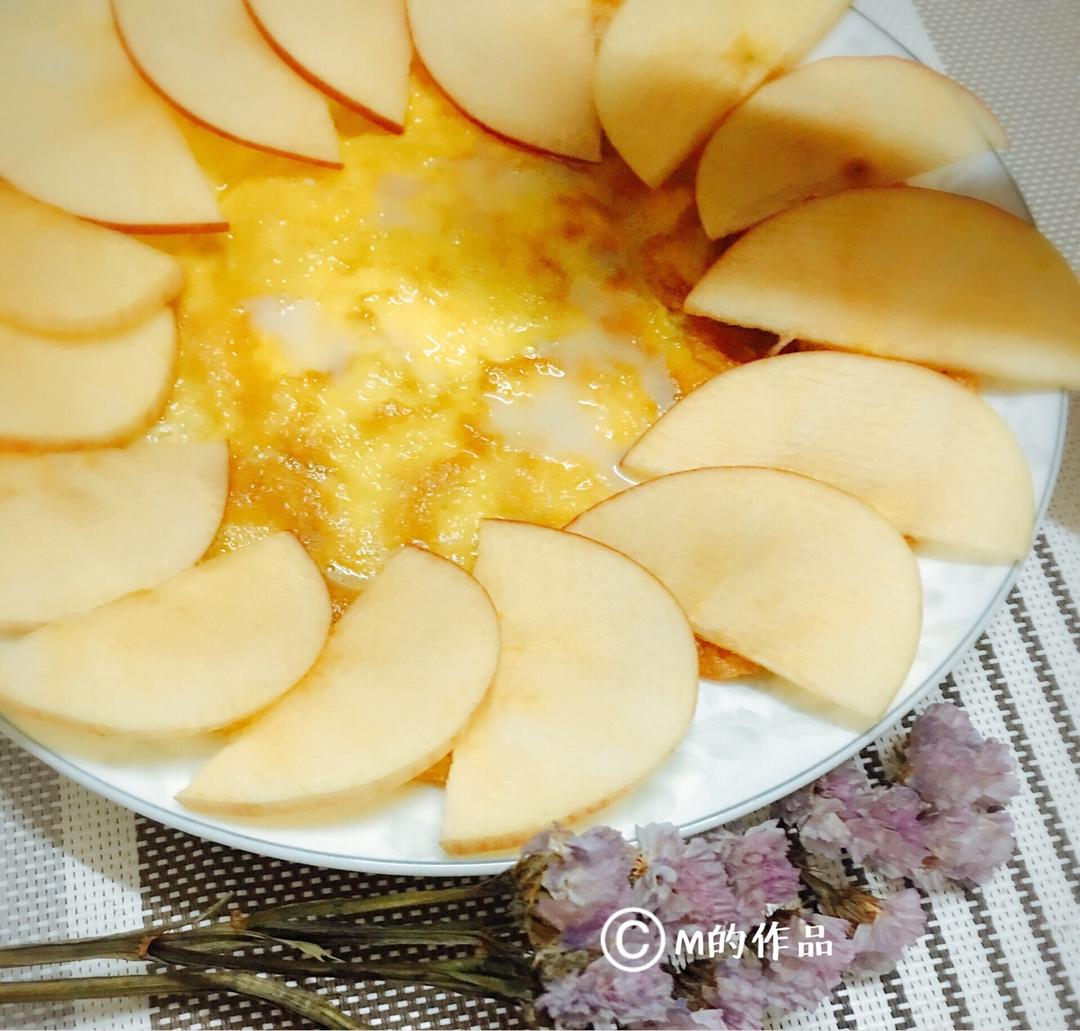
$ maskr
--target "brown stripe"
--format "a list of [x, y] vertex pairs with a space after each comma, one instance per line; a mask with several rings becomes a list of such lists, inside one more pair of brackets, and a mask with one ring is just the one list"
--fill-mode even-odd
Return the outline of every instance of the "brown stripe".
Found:
[[1064, 704], [1061, 694], [1061, 688], [1050, 664], [1023, 597], [1018, 588], [1014, 588], [1008, 598], [1008, 606], [1015, 622], [1029, 660], [1043, 689], [1043, 695], [1053, 715], [1053, 720], [1075, 770], [1080, 770], [1080, 736], [1070, 713]]
[[1043, 572], [1050, 585], [1058, 608], [1064, 619], [1071, 638], [1075, 646], [1080, 650], [1080, 612], [1064, 579], [1045, 534], [1040, 534], [1035, 541], [1034, 552], [1039, 560]]
[[995, 699], [1009, 735], [1009, 741], [1028, 786], [1037, 802], [1046, 832], [1055, 846], [1056, 856], [1061, 862], [1061, 869], [1076, 901], [1080, 906], [1080, 881], [1077, 877], [1078, 866], [1075, 854], [1063, 830], [1064, 825], [1048, 785], [1041, 779], [1037, 761], [990, 640], [985, 634], [975, 646], [982, 667], [993, 689]]
[[[1038, 766], [989, 637], [984, 635], [976, 644], [976, 650], [1006, 727], [1023, 776], [1033, 794], [1038, 800], [1045, 828], [1051, 839], [1056, 841], [1063, 874], [1075, 897], [1080, 893], [1080, 885], [1072, 875], [1077, 869], [1075, 857], [1066, 840], [1054, 832], [1061, 822], [1056, 806], [1046, 785], [1038, 778]], [[1047, 973], [1063, 1012], [1070, 1014], [1072, 1022], [1069, 1026], [1080, 1027], [1080, 1010], [1075, 991], [1061, 958], [1058, 944], [1040, 903], [1032, 887], [1030, 873], [1018, 846], [1008, 866], [1015, 887], [1023, 903], [1029, 927], [1035, 941], [1046, 945], [1041, 954], [1046, 963]], [[976, 891], [982, 897], [981, 888]]]

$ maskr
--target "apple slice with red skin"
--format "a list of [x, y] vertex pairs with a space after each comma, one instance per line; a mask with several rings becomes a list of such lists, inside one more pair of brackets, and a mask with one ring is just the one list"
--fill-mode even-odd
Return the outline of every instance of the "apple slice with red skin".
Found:
[[133, 64], [158, 93], [189, 119], [231, 140], [283, 156], [333, 168], [341, 168], [337, 136], [324, 96], [281, 61], [256, 27], [240, 0], [112, 0], [116, 31]]
[[411, 0], [406, 5], [413, 38], [418, 54], [437, 83], [468, 115], [501, 136], [543, 151], [594, 162], [600, 158], [601, 136], [592, 95], [595, 43], [590, 0]]
[[227, 229], [212, 190], [195, 161], [168, 108], [131, 67], [116, 37], [107, 0], [10, 0], [0, 6], [0, 176], [29, 195], [87, 219], [131, 232], [203, 232]]
[[0, 320], [29, 331], [60, 334], [102, 333], [122, 330], [142, 320], [177, 296], [184, 282], [182, 267], [173, 257], [120, 233], [77, 219], [0, 183], [0, 238], [5, 243], [0, 253]]
[[403, 0], [304, 0], [244, 0], [249, 13], [277, 54], [307, 81], [338, 102], [398, 131], [403, 127], [408, 97], [412, 45]]

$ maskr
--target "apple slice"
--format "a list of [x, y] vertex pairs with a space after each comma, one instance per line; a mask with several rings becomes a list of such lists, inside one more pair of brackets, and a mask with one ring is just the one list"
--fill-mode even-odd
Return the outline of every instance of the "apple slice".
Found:
[[850, 5], [850, 0], [682, 0], [626, 0], [613, 18], [603, 38], [596, 65], [595, 96], [600, 120], [611, 142], [633, 171], [649, 186], [658, 186], [703, 142], [725, 114], [773, 74], [795, 63], [829, 30]]
[[116, 38], [107, 0], [8, 0], [0, 6], [0, 176], [32, 196], [89, 219], [133, 231], [205, 231], [226, 229], [213, 194], [165, 105], [133, 71]]
[[805, 202], [752, 228], [725, 252], [687, 297], [687, 312], [836, 347], [1040, 386], [1080, 388], [1080, 282], [1053, 245], [1031, 225], [985, 202], [931, 190], [901, 186], [853, 190]]
[[165, 308], [145, 322], [115, 335], [82, 337], [74, 341], [44, 337], [0, 324], [0, 442], [50, 447], [111, 443], [130, 435], [155, 416], [171, 386], [177, 336], [172, 312]]
[[403, 126], [408, 98], [408, 78], [412, 49], [403, 0], [307, 0], [301, 5], [292, 0], [245, 0], [249, 13], [277, 53], [314, 86], [341, 103], [399, 130]]
[[0, 253], [0, 319], [30, 331], [65, 334], [117, 331], [129, 327], [173, 299], [184, 284], [182, 268], [174, 258], [129, 237], [76, 219], [0, 184], [0, 238], [5, 243]]
[[24, 630], [57, 618], [82, 612], [136, 590], [154, 587], [196, 562], [210, 546], [224, 512], [229, 480], [228, 444], [223, 441], [180, 444], [137, 443], [128, 448], [42, 455], [20, 454], [0, 456], [0, 632]]
[[693, 634], [675, 600], [648, 572], [622, 555], [572, 534], [524, 523], [488, 521], [482, 524], [475, 575], [491, 596], [500, 619], [503, 647], [491, 693], [455, 747], [447, 785], [442, 845], [452, 855], [514, 847], [553, 822], [583, 819], [622, 795], [654, 771], [679, 743], [692, 718], [697, 698], [697, 658]]
[[639, 480], [678, 471], [713, 466], [764, 466], [800, 473], [847, 491], [877, 509], [904, 535], [946, 549], [952, 556], [976, 561], [1013, 562], [1024, 558], [1030, 545], [1034, 516], [1033, 486], [1025, 457], [1008, 426], [980, 396], [945, 376], [916, 365], [839, 352], [817, 351], [784, 355], [748, 364], [717, 376], [669, 410], [627, 453], [622, 466]]
[[341, 167], [336, 132], [324, 97], [277, 57], [248, 15], [241, 0], [112, 0], [117, 32], [134, 65], [164, 98], [195, 122], [234, 141], [274, 153], [330, 167]]
[[672, 474], [623, 491], [577, 517], [567, 529], [605, 543], [641, 563], [672, 589], [700, 637], [751, 660], [816, 695], [870, 718], [880, 717], [903, 682], [914, 658], [921, 625], [921, 584], [917, 563], [902, 536], [868, 505], [832, 487], [785, 471], [748, 468], [712, 468]]
[[950, 79], [916, 62], [892, 57], [839, 57], [810, 63], [759, 89], [724, 121], [705, 148], [697, 172], [697, 203], [705, 230], [713, 239], [736, 232], [804, 199], [859, 186], [888, 185], [966, 158], [990, 148], [1004, 149], [1008, 142], [1000, 123], [975, 95]]
[[413, 547], [396, 554], [333, 629], [325, 651], [305, 680], [207, 763], [177, 798], [189, 807], [236, 815], [255, 815], [289, 810], [331, 800], [363, 800], [398, 787], [424, 771], [448, 751], [490, 685], [499, 656], [499, 629], [492, 603], [477, 582], [452, 562]]
[[128, 595], [89, 612], [49, 623], [0, 651], [0, 702], [35, 716], [108, 733], [145, 737], [188, 735], [224, 726], [249, 716], [280, 696], [309, 670], [324, 645], [331, 621], [330, 600], [320, 572], [295, 537], [284, 532], [189, 569], [151, 590]]
[[416, 49], [436, 82], [466, 113], [496, 133], [538, 149], [570, 157], [593, 161], [600, 159], [600, 132], [592, 95], [595, 44], [590, 0], [515, 0], [407, 0], [408, 16]]

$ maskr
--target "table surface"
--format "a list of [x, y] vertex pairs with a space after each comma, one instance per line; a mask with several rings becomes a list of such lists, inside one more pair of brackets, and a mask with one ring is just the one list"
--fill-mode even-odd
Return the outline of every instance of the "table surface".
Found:
[[[1065, 460], [1055, 498], [1016, 588], [986, 633], [928, 702], [944, 698], [964, 705], [980, 729], [1010, 743], [1020, 763], [1023, 788], [1011, 809], [1017, 825], [1018, 850], [1011, 863], [980, 889], [936, 891], [926, 904], [929, 934], [893, 973], [845, 985], [815, 1012], [783, 1021], [790, 1028], [1080, 1028], [1080, 733], [1080, 403], [1073, 397]], [[203, 907], [221, 892], [233, 892], [238, 904], [265, 905], [321, 895], [399, 890], [416, 882], [306, 867], [239, 852], [166, 828], [97, 797], [0, 739], [0, 937], [8, 942], [107, 933]], [[858, 6], [925, 60], [976, 89], [1001, 117], [1013, 141], [1006, 158], [1043, 230], [1080, 269], [1080, 0], [863, 0]], [[271, 1006], [223, 996], [147, 1003], [110, 1001], [0, 1009], [0, 1027], [106, 1028], [287, 1027], [295, 1023]], [[329, 987], [360, 1020], [373, 1027], [521, 1027], [518, 1015], [503, 1004], [419, 988], [341, 984]], [[901, 728], [862, 753], [868, 770], [886, 760], [903, 732]], [[67, 973], [103, 973], [118, 967], [103, 960], [67, 968]]]

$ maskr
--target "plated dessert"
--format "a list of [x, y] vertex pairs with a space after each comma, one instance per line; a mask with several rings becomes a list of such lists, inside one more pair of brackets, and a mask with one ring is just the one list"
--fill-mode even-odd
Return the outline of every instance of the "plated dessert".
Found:
[[798, 65], [844, 16], [847, 3], [706, 3], [443, 0], [245, 0], [9, 0], [0, 13], [0, 467], [0, 707], [13, 716], [138, 745], [150, 765], [192, 740], [201, 760], [169, 792], [199, 819], [288, 820], [333, 806], [354, 816], [396, 805], [408, 821], [409, 794], [436, 793], [445, 853], [470, 856], [518, 846], [550, 822], [581, 822], [651, 780], [703, 718], [705, 693], [777, 691], [864, 729], [888, 711], [926, 644], [922, 561], [1009, 566], [1027, 555], [1037, 506], [1028, 456], [980, 389], [1042, 390], [1080, 385], [1080, 283], [1036, 228], [991, 204], [907, 181], [1004, 146], [1003, 129], [976, 97], [949, 79], [898, 57], [835, 56]]

